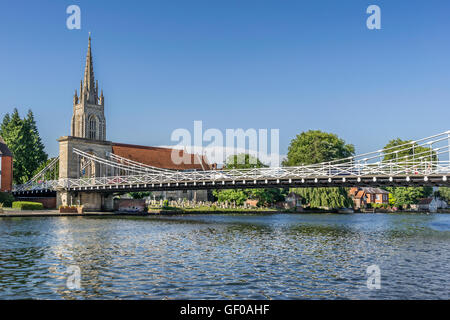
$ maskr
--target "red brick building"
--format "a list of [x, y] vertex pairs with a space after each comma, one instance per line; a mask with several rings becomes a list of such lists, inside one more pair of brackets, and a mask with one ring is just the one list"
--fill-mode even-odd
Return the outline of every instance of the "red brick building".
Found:
[[356, 208], [366, 207], [365, 206], [370, 203], [385, 204], [389, 204], [389, 192], [385, 190], [379, 188], [363, 187], [354, 187], [349, 190], [349, 195], [353, 200], [355, 209]]
[[0, 135], [0, 192], [11, 192], [12, 188], [13, 174], [13, 155]]

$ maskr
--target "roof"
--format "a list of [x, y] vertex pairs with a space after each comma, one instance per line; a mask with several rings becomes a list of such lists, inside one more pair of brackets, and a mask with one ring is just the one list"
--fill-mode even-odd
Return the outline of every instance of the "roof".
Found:
[[10, 151], [2, 137], [0, 135], [0, 157], [3, 156], [8, 156], [12, 157], [13, 155], [11, 151]]
[[358, 191], [355, 197], [356, 199], [360, 199], [363, 198], [364, 194], [365, 196], [365, 193], [362, 189], [361, 191]]
[[[187, 153], [183, 150], [174, 149], [168, 148], [144, 146], [118, 143], [112, 143], [112, 150], [113, 154], [138, 162], [151, 166], [161, 168], [175, 170], [212, 170], [215, 166], [210, 164], [205, 156]], [[174, 162], [172, 158], [172, 154], [176, 155], [180, 159], [187, 159], [179, 164]]]
[[433, 199], [431, 198], [423, 198], [422, 200], [421, 198], [418, 204], [421, 205], [427, 205], [431, 203]]
[[301, 196], [294, 192], [290, 192], [286, 197], [287, 198], [298, 198], [296, 199], [302, 198]]
[[366, 187], [361, 188], [365, 193], [370, 194], [389, 194], [389, 192], [385, 190], [378, 188]]

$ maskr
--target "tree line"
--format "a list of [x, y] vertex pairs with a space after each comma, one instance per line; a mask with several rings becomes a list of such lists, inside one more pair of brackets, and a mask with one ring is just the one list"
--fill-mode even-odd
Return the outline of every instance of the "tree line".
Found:
[[39, 168], [47, 162], [48, 156], [39, 134], [35, 119], [32, 111], [28, 110], [27, 116], [22, 119], [16, 107], [10, 116], [9, 112], [4, 116], [0, 128], [0, 134], [3, 138], [14, 156], [13, 161], [13, 184], [23, 184], [30, 180]]

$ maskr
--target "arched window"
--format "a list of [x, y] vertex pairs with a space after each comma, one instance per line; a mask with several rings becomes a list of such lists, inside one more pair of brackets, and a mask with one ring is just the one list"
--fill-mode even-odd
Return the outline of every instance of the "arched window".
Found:
[[97, 139], [97, 117], [93, 115], [92, 114], [89, 118], [89, 138], [92, 139]]

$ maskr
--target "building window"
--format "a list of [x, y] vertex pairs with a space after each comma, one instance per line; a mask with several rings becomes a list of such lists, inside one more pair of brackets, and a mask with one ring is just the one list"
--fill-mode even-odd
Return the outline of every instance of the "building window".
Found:
[[377, 194], [376, 196], [376, 200], [380, 201], [379, 200], [381, 199], [380, 194]]
[[96, 139], [97, 137], [97, 133], [96, 135], [97, 129], [97, 119], [93, 114], [89, 119], [89, 138], [92, 139]]

